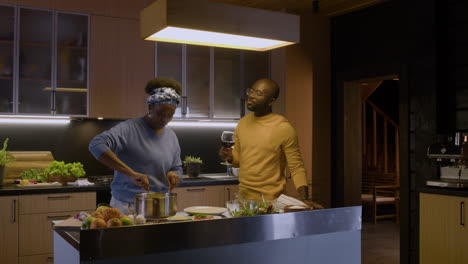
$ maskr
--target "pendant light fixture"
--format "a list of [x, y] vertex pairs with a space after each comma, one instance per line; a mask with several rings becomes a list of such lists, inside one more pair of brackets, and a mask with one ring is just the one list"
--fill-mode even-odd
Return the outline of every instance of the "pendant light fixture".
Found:
[[219, 3], [206, 0], [157, 0], [140, 12], [140, 35], [142, 39], [156, 41], [208, 46], [261, 51], [269, 50], [293, 44], [299, 42], [299, 16], [286, 13]]

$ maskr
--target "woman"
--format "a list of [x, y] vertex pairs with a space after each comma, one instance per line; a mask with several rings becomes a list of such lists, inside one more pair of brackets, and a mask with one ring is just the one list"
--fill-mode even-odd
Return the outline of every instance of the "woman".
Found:
[[93, 156], [106, 166], [114, 169], [114, 179], [111, 185], [112, 196], [110, 205], [119, 209], [123, 214], [134, 213], [128, 210], [133, 207], [135, 195], [143, 191], [162, 192], [170, 191], [179, 184], [182, 174], [182, 164], [180, 158], [180, 147], [175, 133], [165, 126], [171, 121], [180, 101], [181, 85], [174, 80], [162, 78], [156, 78], [147, 83], [145, 90], [149, 96], [146, 101], [148, 105], [148, 113], [143, 117], [127, 120], [96, 136], [89, 144], [89, 149]]

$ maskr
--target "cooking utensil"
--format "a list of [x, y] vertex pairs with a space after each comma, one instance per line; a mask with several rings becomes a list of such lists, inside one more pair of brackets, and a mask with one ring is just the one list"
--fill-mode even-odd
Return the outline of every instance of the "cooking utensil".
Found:
[[135, 214], [142, 214], [146, 218], [163, 218], [175, 215], [177, 211], [177, 193], [166, 193], [150, 192], [146, 192], [135, 195]]

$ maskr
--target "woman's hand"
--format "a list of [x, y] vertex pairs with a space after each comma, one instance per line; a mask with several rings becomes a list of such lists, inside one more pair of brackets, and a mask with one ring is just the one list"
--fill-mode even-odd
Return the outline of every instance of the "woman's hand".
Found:
[[166, 176], [167, 177], [169, 192], [170, 192], [179, 184], [180, 180], [179, 176], [173, 171], [169, 171]]
[[129, 176], [133, 183], [142, 188], [143, 190], [148, 191], [149, 191], [149, 180], [147, 175], [135, 172], [135, 173], [130, 174]]

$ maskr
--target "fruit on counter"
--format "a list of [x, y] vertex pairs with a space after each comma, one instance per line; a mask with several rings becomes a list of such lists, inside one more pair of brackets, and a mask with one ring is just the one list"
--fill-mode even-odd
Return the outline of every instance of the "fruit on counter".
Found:
[[129, 217], [130, 216], [126, 215], [121, 214], [119, 217], [120, 219], [125, 217]]
[[112, 227], [117, 227], [122, 226], [122, 223], [120, 219], [116, 218], [112, 218], [107, 221], [107, 227], [111, 228]]
[[145, 218], [143, 215], [140, 214], [136, 216], [135, 221], [136, 224], [144, 224], [146, 223], [146, 219]]
[[96, 211], [92, 213], [91, 212], [91, 216], [92, 216], [96, 218], [100, 218], [104, 219], [104, 215], [103, 217], [102, 213]]
[[91, 222], [96, 218], [94, 217], [90, 216], [88, 217], [82, 221], [81, 229], [86, 229], [90, 228], [90, 226]]
[[134, 221], [129, 217], [127, 216], [123, 216], [125, 217], [121, 217], [120, 220], [123, 226], [127, 226], [134, 225]]
[[107, 208], [102, 211], [102, 215], [104, 216], [104, 220], [107, 222], [109, 219], [116, 218], [118, 219], [120, 215], [120, 210], [116, 208]]
[[105, 222], [104, 219], [100, 218], [97, 218], [93, 219], [89, 227], [91, 229], [95, 229], [108, 227], [107, 226], [106, 220]]
[[108, 208], [110, 208], [110, 207], [105, 205], [101, 205], [97, 207], [96, 212], [102, 213], [102, 211]]

